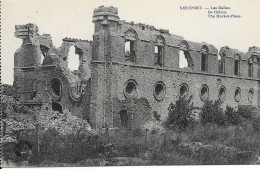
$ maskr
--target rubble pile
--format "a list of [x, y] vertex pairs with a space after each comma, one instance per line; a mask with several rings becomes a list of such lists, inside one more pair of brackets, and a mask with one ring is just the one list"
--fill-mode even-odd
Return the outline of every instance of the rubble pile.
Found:
[[[68, 110], [64, 109], [62, 114], [57, 111], [47, 110], [34, 110], [28, 107], [21, 105], [17, 100], [16, 102], [12, 96], [2, 95], [2, 122], [6, 126], [5, 130], [5, 134], [6, 140], [14, 140], [9, 136], [15, 136], [16, 132], [31, 130], [35, 129], [36, 124], [39, 124], [41, 132], [46, 131], [50, 129], [55, 129], [60, 135], [75, 134], [79, 129], [83, 128], [89, 131], [91, 128], [87, 121], [72, 115]], [[4, 141], [3, 139], [0, 140]]]
[[68, 110], [65, 109], [62, 114], [57, 111], [51, 111], [53, 110], [47, 111], [48, 110], [43, 110], [38, 113], [37, 114], [37, 121], [41, 127], [42, 131], [46, 131], [50, 129], [54, 129], [58, 131], [58, 133], [62, 134], [63, 135], [72, 134], [76, 134], [76, 133], [79, 129], [84, 128], [88, 130], [92, 129], [91, 128], [87, 121], [72, 115], [71, 114]]
[[35, 117], [34, 113], [33, 112], [30, 108], [23, 106], [11, 96], [3, 95], [2, 96], [1, 102], [2, 114], [2, 127], [3, 137], [1, 137], [1, 143], [11, 142], [15, 142], [19, 133], [22, 131], [26, 131], [34, 129]]
[[7, 118], [2, 120], [4, 122], [6, 122], [6, 134], [11, 134], [17, 131], [27, 130], [34, 129], [34, 125], [33, 123], [29, 123], [25, 121], [18, 121], [11, 118]]

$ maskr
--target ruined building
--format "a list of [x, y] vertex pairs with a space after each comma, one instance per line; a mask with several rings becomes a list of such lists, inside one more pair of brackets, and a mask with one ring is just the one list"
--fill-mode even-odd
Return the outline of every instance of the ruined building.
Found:
[[[134, 122], [146, 117], [152, 111], [157, 111], [163, 120], [167, 115], [167, 109], [170, 103], [175, 101], [179, 96], [184, 97], [193, 96], [192, 100], [195, 106], [201, 107], [206, 99], [215, 100], [221, 100], [223, 104], [235, 107], [239, 105], [249, 105], [260, 106], [260, 97], [259, 93], [260, 81], [260, 66], [260, 47], [250, 47], [247, 53], [243, 53], [228, 47], [222, 47], [219, 52], [221, 59], [218, 59], [218, 50], [212, 45], [205, 43], [197, 43], [186, 40], [180, 36], [170, 34], [168, 30], [157, 29], [149, 25], [123, 21], [119, 19], [117, 7], [101, 7], [94, 10], [93, 19], [95, 30], [93, 36], [93, 41], [65, 38], [60, 48], [53, 47], [51, 36], [47, 34], [39, 35], [37, 26], [33, 24], [19, 25], [15, 27], [15, 36], [23, 40], [22, 46], [14, 54], [14, 88], [17, 93], [17, 98], [24, 104], [37, 109], [52, 109], [62, 112], [63, 109], [69, 109], [73, 114], [88, 120], [94, 129], [125, 127], [129, 122]], [[79, 65], [78, 70], [71, 71], [68, 67], [68, 51], [73, 46], [79, 57], [74, 59], [79, 59]], [[186, 63], [185, 67], [180, 62]]]

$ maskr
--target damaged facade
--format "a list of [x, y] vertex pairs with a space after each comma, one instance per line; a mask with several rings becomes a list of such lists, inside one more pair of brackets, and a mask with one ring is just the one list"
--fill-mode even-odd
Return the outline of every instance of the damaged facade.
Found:
[[[22, 103], [36, 109], [53, 109], [61, 112], [65, 109], [69, 109], [74, 115], [88, 120], [93, 129], [125, 127], [131, 121], [136, 125], [143, 119], [149, 118], [154, 110], [158, 112], [163, 120], [168, 113], [167, 107], [180, 96], [185, 97], [191, 96], [195, 106], [201, 107], [206, 99], [215, 100], [221, 100], [223, 104], [235, 107], [239, 105], [247, 105], [260, 106], [259, 82], [260, 74], [260, 47], [251, 47], [246, 54], [226, 46], [222, 47], [219, 52], [221, 59], [218, 61], [218, 51], [214, 46], [206, 43], [199, 43], [191, 42], [179, 36], [170, 34], [168, 30], [157, 29], [150, 25], [130, 23], [119, 19], [117, 7], [101, 7], [94, 10], [93, 21], [95, 28], [92, 41], [64, 38], [61, 47], [57, 48], [53, 46], [51, 36], [47, 34], [39, 35], [37, 26], [33, 24], [19, 25], [15, 27], [15, 37], [23, 39], [23, 44], [16, 52], [14, 56], [14, 82], [13, 86], [17, 97]], [[68, 67], [68, 55], [70, 47], [75, 47], [75, 51], [78, 55], [79, 63], [78, 70], [71, 71]], [[186, 65], [180, 64], [186, 62]]]

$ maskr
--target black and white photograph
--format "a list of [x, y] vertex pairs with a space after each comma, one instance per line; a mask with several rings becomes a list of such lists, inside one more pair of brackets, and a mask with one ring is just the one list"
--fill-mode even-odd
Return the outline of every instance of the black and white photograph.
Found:
[[260, 0], [254, 0], [1, 0], [1, 7], [1, 115], [1, 168], [72, 167], [131, 166], [162, 166], [247, 165], [259, 167], [260, 161]]

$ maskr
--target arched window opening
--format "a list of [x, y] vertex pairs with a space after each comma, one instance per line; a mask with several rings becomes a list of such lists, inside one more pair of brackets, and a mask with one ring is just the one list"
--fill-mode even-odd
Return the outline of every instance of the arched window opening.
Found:
[[165, 95], [165, 86], [163, 82], [158, 82], [155, 84], [154, 91], [154, 96], [156, 99], [156, 100], [160, 101], [164, 99]]
[[76, 84], [77, 85], [71, 86], [69, 86], [69, 94], [71, 99], [76, 102], [80, 100], [82, 97], [84, 92], [84, 88], [82, 84], [82, 80], [81, 82]]
[[180, 96], [181, 97], [185, 97], [185, 99], [188, 95], [189, 90], [188, 89], [188, 85], [186, 84], [182, 84], [180, 88], [180, 94], [179, 92]]
[[162, 66], [163, 66], [164, 49], [164, 47], [165, 42], [164, 38], [161, 36], [157, 36], [156, 39], [154, 48], [155, 60], [155, 65]]
[[52, 80], [51, 83], [51, 93], [53, 97], [54, 100], [56, 100], [60, 98], [62, 94], [62, 85], [60, 80], [56, 78]]
[[188, 62], [185, 56], [184, 51], [180, 50], [179, 53], [179, 68], [183, 68], [188, 67]]
[[239, 55], [235, 55], [234, 66], [234, 73], [235, 75], [239, 75], [240, 69], [240, 56]]
[[203, 101], [207, 100], [209, 96], [209, 90], [207, 85], [202, 85], [200, 93], [200, 96], [202, 100]]
[[126, 41], [125, 44], [125, 56], [130, 56], [130, 41]]
[[40, 45], [41, 54], [40, 63], [42, 66], [43, 64], [43, 62], [48, 53], [49, 50], [50, 49], [42, 45]]
[[125, 37], [125, 42], [124, 51], [125, 61], [135, 62], [136, 60], [136, 49], [137, 35], [135, 31], [131, 29], [127, 31], [126, 30]]
[[129, 82], [126, 87], [126, 92], [129, 94], [131, 94], [136, 88], [135, 84], [133, 82]]
[[248, 101], [252, 104], [253, 103], [254, 91], [253, 89], [250, 89], [248, 93]]
[[189, 67], [193, 69], [194, 67], [194, 63], [192, 58], [189, 52], [189, 46], [187, 42], [186, 41], [182, 41], [179, 45], [179, 68], [184, 68]]
[[125, 110], [121, 110], [119, 113], [121, 122], [121, 126], [125, 128], [128, 127], [129, 120], [127, 111]]
[[253, 60], [251, 57], [248, 62], [248, 75], [249, 77], [253, 77]]
[[235, 94], [234, 98], [236, 102], [239, 102], [241, 99], [241, 89], [240, 88], [236, 88], [235, 93]]
[[226, 91], [224, 86], [222, 86], [219, 90], [219, 95], [218, 96], [220, 101], [224, 101], [226, 97]]
[[135, 62], [136, 55], [135, 52], [135, 41], [126, 41], [125, 44], [125, 59], [126, 61]]
[[60, 94], [61, 96], [61, 87], [60, 83], [56, 80], [52, 82], [52, 88], [54, 93], [59, 96]]
[[201, 60], [201, 71], [207, 71], [207, 55], [203, 54], [202, 53]]
[[45, 57], [41, 52], [41, 57], [40, 62], [41, 66], [43, 63], [43, 61]]
[[218, 69], [219, 73], [224, 74], [225, 74], [225, 59], [224, 58], [220, 58], [222, 59], [218, 61]]
[[219, 52], [219, 55], [221, 59], [220, 61], [219, 59], [218, 65], [219, 69], [219, 73], [224, 74], [225, 74], [226, 68], [226, 62], [225, 64], [226, 60], [225, 62], [227, 56], [228, 50], [229, 52], [229, 47], [227, 46], [223, 47], [222, 46]]
[[201, 71], [208, 71], [208, 52], [209, 54], [207, 46], [204, 45], [201, 50]]
[[235, 75], [239, 75], [239, 60], [235, 60], [234, 73]]
[[62, 105], [58, 102], [53, 102], [52, 105], [52, 109], [53, 111], [57, 111], [62, 114], [63, 114], [63, 110]]
[[71, 46], [69, 50], [67, 59], [68, 67], [71, 71], [73, 71], [78, 70], [80, 63], [79, 59], [79, 55], [76, 54], [76, 50], [75, 47]]
[[134, 80], [130, 80], [126, 83], [125, 87], [124, 92], [126, 98], [128, 98], [135, 97], [137, 94], [136, 86], [137, 86], [136, 82]]
[[30, 95], [31, 99], [34, 99], [36, 97], [38, 90], [38, 84], [36, 79], [35, 78], [32, 82], [31, 87], [31, 91]]
[[161, 46], [155, 46], [155, 65], [162, 66], [163, 66], [163, 47]]

